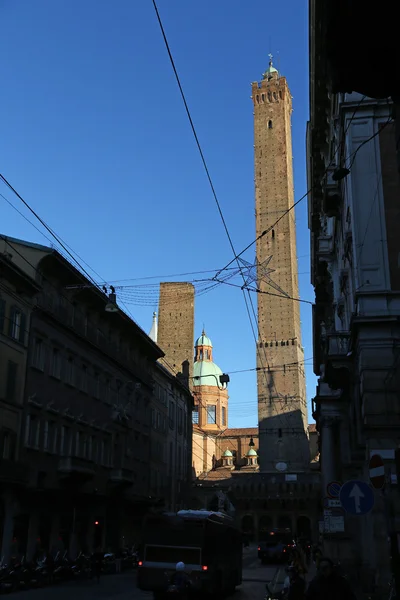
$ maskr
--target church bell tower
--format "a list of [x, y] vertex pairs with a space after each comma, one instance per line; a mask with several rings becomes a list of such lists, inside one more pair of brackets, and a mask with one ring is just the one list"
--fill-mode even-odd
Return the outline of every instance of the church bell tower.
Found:
[[252, 97], [254, 109], [255, 196], [257, 245], [256, 252], [258, 303], [259, 338], [257, 344], [259, 444], [260, 472], [301, 472], [307, 470], [309, 464], [308, 423], [303, 349], [301, 340], [300, 305], [295, 299], [299, 297], [296, 246], [296, 233], [294, 204], [291, 127], [292, 99], [286, 78], [281, 76], [273, 65], [271, 56], [269, 66], [261, 81], [252, 84]]

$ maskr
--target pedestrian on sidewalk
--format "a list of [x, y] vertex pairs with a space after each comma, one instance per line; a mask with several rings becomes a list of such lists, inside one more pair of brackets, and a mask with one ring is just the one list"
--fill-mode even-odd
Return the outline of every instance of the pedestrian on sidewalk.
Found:
[[92, 572], [95, 577], [98, 584], [100, 583], [100, 577], [101, 575], [104, 558], [104, 552], [100, 549], [102, 548], [98, 547], [92, 556]]
[[334, 567], [333, 562], [328, 558], [322, 556], [319, 562], [319, 566], [318, 573], [310, 583], [305, 595], [305, 600], [339, 600], [356, 600], [356, 597], [346, 579], [340, 575]]
[[116, 572], [117, 574], [121, 573], [122, 559], [122, 552], [120, 549], [116, 551], [115, 558], [115, 562]]
[[287, 596], [287, 600], [304, 600], [306, 588], [306, 583], [304, 577], [294, 568], [289, 570], [289, 574], [290, 582], [289, 588]]

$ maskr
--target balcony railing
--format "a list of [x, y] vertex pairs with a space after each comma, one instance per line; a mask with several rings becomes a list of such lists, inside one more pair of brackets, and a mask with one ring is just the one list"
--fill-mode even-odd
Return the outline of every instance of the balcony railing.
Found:
[[350, 346], [350, 332], [335, 332], [327, 335], [328, 341], [328, 356], [332, 358], [335, 357], [346, 357], [349, 352]]
[[65, 477], [72, 477], [76, 476], [90, 479], [94, 476], [95, 472], [95, 466], [93, 462], [77, 457], [64, 457], [59, 460], [58, 467], [58, 472], [60, 476]]
[[113, 469], [110, 474], [109, 479], [111, 483], [119, 484], [132, 485], [135, 481], [136, 477], [134, 472], [129, 469], [120, 468], [122, 469]]

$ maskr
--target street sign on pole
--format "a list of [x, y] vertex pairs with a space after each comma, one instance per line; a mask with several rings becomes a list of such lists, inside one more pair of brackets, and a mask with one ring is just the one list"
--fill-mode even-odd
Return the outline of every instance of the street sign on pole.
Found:
[[345, 531], [343, 510], [334, 508], [332, 509], [324, 509], [324, 533], [342, 533]]
[[331, 508], [341, 508], [341, 504], [339, 499], [337, 498], [331, 498], [327, 497], [323, 499], [324, 508], [328, 509]]
[[379, 454], [375, 454], [371, 456], [369, 463], [369, 474], [371, 485], [376, 489], [382, 489], [385, 484], [385, 470], [384, 463], [382, 458]]
[[373, 491], [368, 484], [362, 481], [350, 480], [343, 484], [339, 496], [342, 507], [348, 513], [353, 515], [362, 516], [370, 512], [374, 506], [375, 500]]
[[327, 496], [331, 498], [339, 498], [340, 490], [342, 486], [341, 482], [333, 481], [327, 485]]

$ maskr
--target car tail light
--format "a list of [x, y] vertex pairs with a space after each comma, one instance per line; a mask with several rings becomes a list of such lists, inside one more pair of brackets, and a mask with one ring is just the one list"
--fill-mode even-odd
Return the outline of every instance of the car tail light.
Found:
[[143, 562], [142, 561], [138, 561], [138, 565], [140, 568], [143, 564]]
[[284, 548], [283, 550], [284, 554], [286, 552], [286, 548]]
[[258, 551], [260, 551], [260, 546], [258, 546]]
[[202, 567], [202, 571], [207, 571], [208, 570], [208, 566], [204, 565]]

